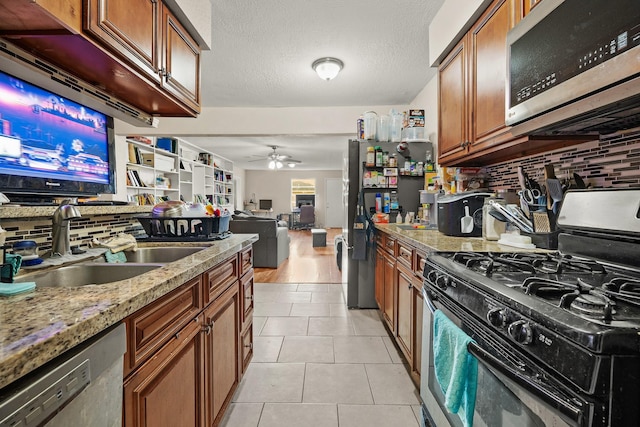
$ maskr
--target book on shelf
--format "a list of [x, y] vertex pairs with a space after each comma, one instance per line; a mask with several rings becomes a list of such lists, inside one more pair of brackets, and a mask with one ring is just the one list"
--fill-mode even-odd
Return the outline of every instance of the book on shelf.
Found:
[[152, 145], [152, 140], [149, 138], [143, 136], [135, 135], [133, 136], [127, 136], [127, 139], [141, 143], [149, 145]]

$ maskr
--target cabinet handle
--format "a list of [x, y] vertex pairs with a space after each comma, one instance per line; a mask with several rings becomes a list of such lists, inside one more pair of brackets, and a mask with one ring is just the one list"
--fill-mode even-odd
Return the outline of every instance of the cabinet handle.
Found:
[[413, 287], [413, 285], [411, 284], [410, 285], [409, 283], [408, 288], [410, 291]]
[[252, 301], [253, 301], [253, 295], [248, 295], [250, 296], [245, 296], [245, 299]]
[[243, 346], [246, 348], [252, 349], [253, 347], [253, 343], [250, 343]]
[[176, 332], [174, 336], [176, 338], [174, 339], [179, 339], [180, 335], [180, 332]]
[[208, 336], [211, 332], [211, 325], [206, 325], [204, 326], [203, 326], [201, 330], [203, 331], [201, 332], [205, 332]]

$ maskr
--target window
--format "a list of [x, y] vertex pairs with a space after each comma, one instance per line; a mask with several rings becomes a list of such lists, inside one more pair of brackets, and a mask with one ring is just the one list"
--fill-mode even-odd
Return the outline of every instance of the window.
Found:
[[315, 179], [303, 179], [297, 178], [291, 180], [291, 206], [296, 209], [300, 205], [310, 204], [315, 206]]

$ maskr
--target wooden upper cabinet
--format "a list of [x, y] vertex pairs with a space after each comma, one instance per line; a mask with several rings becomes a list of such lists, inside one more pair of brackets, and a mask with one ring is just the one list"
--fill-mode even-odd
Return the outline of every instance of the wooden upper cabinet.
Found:
[[162, 28], [163, 34], [163, 46], [162, 83], [165, 89], [185, 103], [195, 109], [199, 109], [200, 101], [200, 50], [198, 46], [167, 7], [162, 6], [163, 22]]
[[465, 36], [444, 60], [438, 69], [439, 83], [438, 87], [439, 99], [438, 160], [440, 164], [444, 158], [460, 158], [466, 151], [468, 119], [466, 98], [467, 94], [467, 74], [466, 45], [467, 39]]
[[139, 68], [149, 74], [155, 80], [160, 81], [159, 68], [159, 3], [155, 0], [89, 0], [87, 6], [86, 31]]
[[513, 2], [508, 0], [501, 0], [494, 3], [490, 9], [483, 15], [469, 33], [471, 48], [469, 52], [471, 70], [470, 74], [471, 106], [471, 149], [480, 149], [484, 146], [499, 142], [501, 133], [506, 139], [512, 138], [505, 123], [505, 84], [507, 76], [506, 34], [513, 26]]

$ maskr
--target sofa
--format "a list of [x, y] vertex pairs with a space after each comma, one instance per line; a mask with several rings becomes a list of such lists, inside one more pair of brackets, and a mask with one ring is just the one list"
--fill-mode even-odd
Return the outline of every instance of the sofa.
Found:
[[234, 233], [255, 234], [259, 234], [259, 240], [253, 244], [253, 252], [254, 258], [253, 263], [254, 267], [258, 267], [277, 268], [283, 261], [289, 257], [289, 249], [290, 239], [286, 222], [278, 221], [276, 219], [254, 216], [241, 212], [237, 212], [232, 218], [229, 224], [229, 230]]

